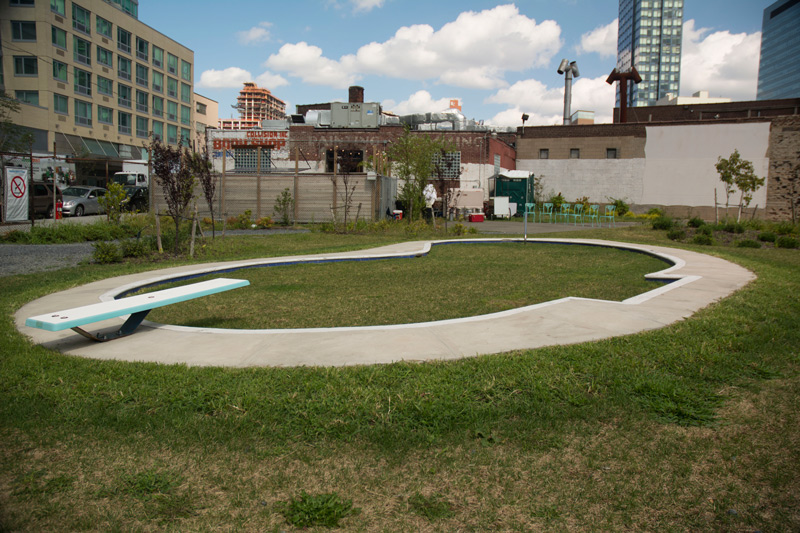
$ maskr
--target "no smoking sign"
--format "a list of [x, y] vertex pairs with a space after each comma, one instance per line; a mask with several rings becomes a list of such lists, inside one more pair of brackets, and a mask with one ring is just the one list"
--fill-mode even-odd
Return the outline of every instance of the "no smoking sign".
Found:
[[12, 179], [10, 187], [12, 194], [15, 198], [20, 199], [24, 197], [26, 190], [26, 183], [24, 178], [17, 176]]

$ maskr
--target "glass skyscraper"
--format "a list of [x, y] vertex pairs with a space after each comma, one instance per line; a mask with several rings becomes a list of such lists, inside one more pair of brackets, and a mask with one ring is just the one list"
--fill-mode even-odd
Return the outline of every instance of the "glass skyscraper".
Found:
[[[683, 17], [683, 0], [620, 0], [617, 68], [621, 71], [627, 71], [634, 65], [643, 80], [638, 84], [630, 83], [628, 94], [630, 107], [650, 106], [668, 93], [678, 94], [680, 83], [680, 73]], [[617, 106], [619, 106], [619, 87], [617, 87]]]
[[800, 0], [780, 0], [767, 7], [763, 12], [762, 35], [757, 92], [757, 100], [764, 100], [800, 97]]

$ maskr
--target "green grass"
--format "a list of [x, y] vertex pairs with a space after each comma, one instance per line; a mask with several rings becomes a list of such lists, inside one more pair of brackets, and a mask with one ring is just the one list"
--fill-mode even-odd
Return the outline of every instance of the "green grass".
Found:
[[[718, 255], [752, 269], [759, 278], [737, 293], [668, 328], [598, 342], [489, 355], [459, 361], [344, 368], [195, 368], [72, 358], [32, 345], [15, 330], [10, 317], [18, 307], [44, 293], [150, 267], [145, 264], [98, 266], [0, 279], [0, 530], [280, 530], [288, 527], [277, 505], [301, 494], [336, 494], [362, 511], [341, 522], [352, 530], [666, 530], [747, 530], [784, 531], [800, 529], [800, 425], [799, 328], [800, 253], [796, 250], [681, 246]], [[398, 238], [390, 235], [343, 236], [311, 234], [238, 239], [206, 245], [203, 261], [346, 250], [386, 244]], [[664, 233], [638, 227], [577, 232], [572, 235], [674, 246]]]

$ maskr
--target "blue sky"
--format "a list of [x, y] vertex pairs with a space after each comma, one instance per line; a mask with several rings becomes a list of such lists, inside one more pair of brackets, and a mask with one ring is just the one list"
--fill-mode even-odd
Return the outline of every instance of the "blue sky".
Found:
[[[460, 99], [465, 116], [497, 125], [519, 126], [522, 112], [531, 115], [528, 124], [556, 124], [562, 120], [564, 78], [555, 72], [562, 57], [577, 61], [581, 75], [574, 83], [572, 109], [594, 110], [598, 122], [610, 122], [615, 90], [604, 81], [615, 65], [617, 0], [521, 0], [513, 3], [470, 0], [291, 0], [282, 2], [251, 0], [214, 1], [142, 0], [139, 9], [140, 20], [195, 51], [195, 91], [219, 102], [221, 119], [236, 116], [232, 106], [244, 81], [254, 81], [287, 102], [287, 112], [293, 113], [297, 104], [347, 100], [347, 87], [352, 84], [364, 86], [366, 102], [380, 102], [386, 110], [402, 114], [445, 110], [450, 99]], [[738, 100], [755, 99], [762, 13], [773, 0], [685, 0], [681, 95], [686, 97], [699, 90]]]

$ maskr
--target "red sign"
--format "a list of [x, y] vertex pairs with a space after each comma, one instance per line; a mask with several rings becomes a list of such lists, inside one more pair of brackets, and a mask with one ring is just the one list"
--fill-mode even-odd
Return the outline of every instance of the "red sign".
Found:
[[23, 198], [25, 194], [26, 190], [26, 183], [24, 178], [17, 176], [12, 179], [11, 186], [11, 192], [14, 197], [18, 199]]
[[258, 146], [267, 148], [278, 149], [285, 148], [288, 137], [288, 130], [272, 131], [255, 130], [245, 132], [245, 137], [234, 137], [213, 139], [212, 144], [213, 150], [219, 150], [235, 148], [253, 148]]

